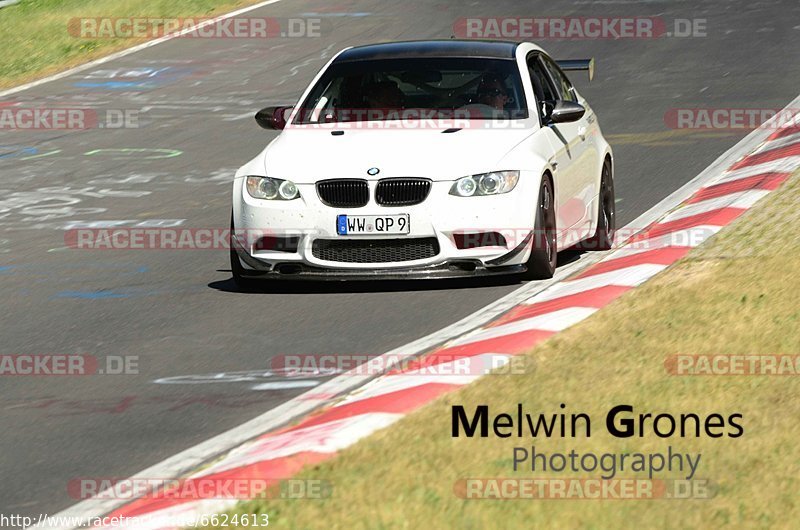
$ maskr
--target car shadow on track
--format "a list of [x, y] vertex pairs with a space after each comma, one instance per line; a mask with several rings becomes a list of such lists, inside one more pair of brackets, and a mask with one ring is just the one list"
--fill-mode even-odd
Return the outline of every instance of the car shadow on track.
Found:
[[[355, 280], [347, 281], [325, 280], [272, 280], [256, 281], [246, 290], [239, 289], [231, 278], [221, 281], [212, 282], [208, 284], [210, 288], [226, 292], [234, 292], [246, 294], [306, 294], [371, 293], [411, 291], [427, 291], [494, 287], [512, 285], [520, 283], [519, 276], [510, 275], [497, 277], [417, 280]], [[228, 270], [220, 270], [217, 272], [231, 272]]]
[[[462, 289], [489, 288], [513, 285], [522, 285], [525, 281], [518, 275], [499, 275], [497, 276], [479, 277], [427, 279], [393, 280], [276, 280], [255, 281], [247, 290], [240, 289], [231, 278], [209, 283], [207, 287], [224, 292], [251, 294], [312, 294], [369, 293], [415, 291], [428, 291]], [[572, 249], [568, 249], [558, 254], [558, 267], [563, 266], [579, 259], [584, 252]], [[230, 269], [220, 269], [216, 272], [231, 273]]]

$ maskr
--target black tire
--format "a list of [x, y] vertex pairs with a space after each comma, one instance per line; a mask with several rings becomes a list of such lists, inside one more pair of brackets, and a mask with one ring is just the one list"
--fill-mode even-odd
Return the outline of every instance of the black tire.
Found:
[[602, 173], [598, 204], [598, 224], [594, 235], [581, 244], [580, 248], [587, 250], [593, 250], [606, 251], [612, 249], [616, 230], [615, 198], [613, 177], [610, 161], [607, 159], [604, 163]]
[[542, 182], [536, 206], [535, 226], [532, 241], [532, 249], [527, 264], [527, 271], [524, 279], [535, 280], [551, 278], [555, 273], [557, 258], [557, 232], [555, 206], [555, 198], [552, 181], [547, 175], [542, 178]]
[[238, 257], [237, 253], [234, 249], [233, 235], [235, 230], [234, 225], [233, 212], [231, 212], [229, 250], [230, 263], [233, 282], [239, 291], [251, 291], [254, 287], [254, 280], [244, 277], [244, 270]]

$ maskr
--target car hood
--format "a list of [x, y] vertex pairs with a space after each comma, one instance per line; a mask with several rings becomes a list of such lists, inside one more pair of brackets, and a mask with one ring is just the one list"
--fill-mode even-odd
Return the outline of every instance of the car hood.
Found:
[[[438, 181], [451, 181], [466, 175], [490, 171], [521, 168], [500, 167], [505, 156], [517, 145], [533, 133], [530, 129], [461, 129], [454, 132], [439, 130], [389, 130], [385, 129], [373, 130], [352, 129], [344, 130], [344, 134], [332, 135], [330, 130], [296, 128], [283, 131], [262, 153], [265, 174], [303, 184], [331, 178], [389, 178], [405, 176], [423, 177]], [[369, 177], [366, 171], [371, 168], [377, 168], [381, 171], [375, 176]]]

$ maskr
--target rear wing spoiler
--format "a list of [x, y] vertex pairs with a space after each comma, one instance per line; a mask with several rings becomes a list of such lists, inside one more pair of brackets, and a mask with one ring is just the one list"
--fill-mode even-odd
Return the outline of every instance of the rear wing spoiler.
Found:
[[558, 65], [562, 70], [567, 71], [586, 70], [588, 73], [589, 81], [592, 81], [594, 76], [594, 65], [595, 67], [594, 57], [589, 59], [582, 59], [562, 60], [556, 61]]

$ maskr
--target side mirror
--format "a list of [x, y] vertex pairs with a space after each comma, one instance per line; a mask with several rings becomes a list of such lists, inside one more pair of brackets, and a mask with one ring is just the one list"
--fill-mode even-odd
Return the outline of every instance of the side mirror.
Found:
[[276, 130], [280, 130], [284, 129], [287, 123], [287, 120], [292, 110], [292, 107], [284, 106], [280, 106], [278, 107], [269, 107], [262, 109], [255, 114], [255, 119], [259, 126], [265, 129]]
[[585, 113], [585, 108], [581, 105], [574, 102], [562, 100], [557, 100], [549, 117], [552, 123], [567, 123], [576, 121], [583, 117]]

